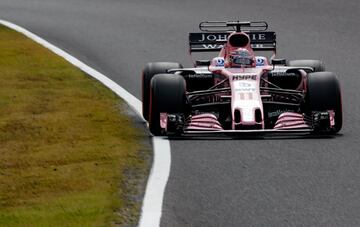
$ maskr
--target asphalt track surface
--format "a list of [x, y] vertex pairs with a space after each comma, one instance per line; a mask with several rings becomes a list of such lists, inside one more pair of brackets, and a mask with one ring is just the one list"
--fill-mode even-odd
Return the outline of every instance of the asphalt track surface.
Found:
[[172, 161], [170, 177], [166, 188], [161, 226], [360, 226], [360, 141], [359, 137], [360, 87], [359, 63], [360, 55], [360, 1], [317, 0], [291, 1], [275, 0], [268, 2], [258, 0], [250, 1], [142, 0], [0, 0], [0, 18], [19, 24], [53, 43], [109, 77], [140, 99], [141, 93], [140, 73], [143, 66], [150, 61], [176, 61], [190, 67], [191, 61], [187, 53], [187, 33], [197, 31], [197, 23], [204, 20], [238, 19], [243, 20], [268, 20], [271, 29], [277, 32], [278, 56], [290, 59], [323, 59], [328, 70], [339, 74], [343, 92], [344, 124], [341, 134], [333, 138], [279, 138], [257, 139], [213, 139], [171, 140]]

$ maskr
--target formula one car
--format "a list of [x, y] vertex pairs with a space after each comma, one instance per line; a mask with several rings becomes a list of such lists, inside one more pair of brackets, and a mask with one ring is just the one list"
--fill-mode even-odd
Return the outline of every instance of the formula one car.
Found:
[[[149, 123], [150, 131], [155, 135], [179, 135], [243, 133], [309, 133], [334, 134], [340, 131], [342, 124], [342, 113], [341, 92], [338, 80], [334, 73], [325, 71], [322, 61], [318, 60], [296, 60], [290, 61], [275, 58], [276, 50], [276, 37], [275, 32], [267, 31], [268, 25], [265, 21], [251, 22], [229, 21], [208, 21], [200, 23], [199, 27], [202, 32], [189, 34], [190, 53], [195, 52], [202, 52], [219, 51], [218, 56], [210, 60], [198, 60], [193, 68], [184, 68], [178, 63], [164, 62], [148, 63], [142, 73], [142, 90], [143, 116]], [[263, 52], [268, 51], [272, 52], [272, 57], [255, 56], [254, 52]]]

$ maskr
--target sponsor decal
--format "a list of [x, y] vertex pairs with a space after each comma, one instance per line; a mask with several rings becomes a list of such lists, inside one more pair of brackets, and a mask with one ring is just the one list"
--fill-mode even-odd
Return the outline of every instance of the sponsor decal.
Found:
[[221, 49], [223, 46], [224, 45], [214, 44], [204, 44], [201, 46], [205, 49]]
[[195, 78], [202, 78], [200, 79], [212, 78], [213, 76], [213, 74], [191, 74], [193, 75], [188, 75], [188, 78], [194, 79]]
[[233, 81], [242, 80], [256, 80], [257, 76], [258, 75], [255, 74], [251, 75], [235, 75], [232, 77]]
[[256, 66], [264, 66], [265, 64], [265, 59], [262, 57], [256, 57]]
[[250, 35], [250, 39], [253, 41], [265, 41], [266, 39], [266, 34], [264, 33], [251, 33]]
[[236, 88], [235, 90], [238, 92], [254, 92], [257, 90], [254, 88], [249, 87], [251, 88], [249, 88], [244, 87], [240, 88]]
[[254, 82], [250, 82], [239, 81], [235, 82], [234, 87], [235, 85], [235, 90], [239, 92], [256, 92], [255, 84]]
[[[190, 33], [189, 39], [191, 48], [198, 50], [217, 50], [222, 48], [224, 43], [226, 43], [230, 33]], [[257, 49], [274, 49], [276, 45], [275, 43], [276, 37], [274, 32], [245, 32], [249, 36], [252, 48]]]
[[274, 77], [296, 77], [299, 75], [297, 74], [292, 72], [288, 73], [290, 72], [280, 71], [276, 71], [278, 72], [271, 72], [271, 76]]
[[238, 82], [237, 85], [239, 87], [253, 87], [253, 85], [249, 83], [243, 82]]
[[228, 34], [202, 34], [201, 39], [198, 40], [198, 42], [226, 42], [227, 40]]
[[[200, 33], [202, 34], [196, 33], [190, 33], [190, 37], [191, 41], [196, 42], [226, 42], [230, 33]], [[247, 32], [246, 34], [248, 35], [251, 41], [256, 42], [262, 42], [275, 40], [274, 33], [275, 32]]]
[[269, 118], [276, 117], [277, 117], [283, 113], [288, 112], [293, 112], [290, 110], [285, 109], [287, 110], [275, 110], [277, 111], [268, 112], [268, 116]]
[[225, 59], [222, 57], [217, 57], [212, 60], [215, 62], [215, 66], [218, 67], [224, 67], [225, 63]]

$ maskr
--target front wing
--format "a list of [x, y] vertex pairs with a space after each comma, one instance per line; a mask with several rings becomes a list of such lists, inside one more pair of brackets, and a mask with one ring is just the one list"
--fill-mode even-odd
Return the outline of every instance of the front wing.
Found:
[[180, 115], [163, 113], [161, 116], [161, 127], [165, 135], [199, 136], [218, 136], [222, 135], [227, 136], [252, 136], [275, 135], [299, 135], [327, 133], [332, 131], [334, 124], [334, 115], [333, 111], [329, 111], [325, 112], [314, 112], [310, 118], [301, 114], [293, 113], [283, 113], [279, 118], [273, 129], [257, 129], [235, 130], [223, 129], [215, 116], [211, 114], [198, 115], [186, 120]]

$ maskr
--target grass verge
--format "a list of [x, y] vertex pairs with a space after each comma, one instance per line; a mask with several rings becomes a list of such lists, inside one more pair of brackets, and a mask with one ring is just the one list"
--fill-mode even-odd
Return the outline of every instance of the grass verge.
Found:
[[140, 203], [144, 180], [148, 172], [150, 151], [145, 133], [136, 127], [129, 116], [122, 113], [121, 108], [128, 108], [116, 95], [99, 83], [48, 50], [10, 29], [0, 26], [0, 226], [110, 226], [117, 225], [126, 226], [136, 225], [139, 215]]

